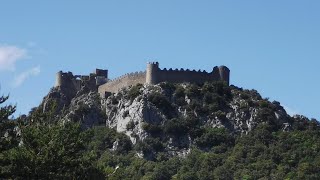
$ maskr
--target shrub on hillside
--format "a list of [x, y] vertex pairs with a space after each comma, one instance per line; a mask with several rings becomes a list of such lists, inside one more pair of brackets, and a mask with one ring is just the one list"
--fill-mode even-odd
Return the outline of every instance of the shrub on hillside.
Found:
[[141, 95], [140, 89], [144, 86], [142, 84], [138, 84], [136, 85], [131, 87], [128, 93], [128, 97], [132, 100], [133, 100], [140, 95]]

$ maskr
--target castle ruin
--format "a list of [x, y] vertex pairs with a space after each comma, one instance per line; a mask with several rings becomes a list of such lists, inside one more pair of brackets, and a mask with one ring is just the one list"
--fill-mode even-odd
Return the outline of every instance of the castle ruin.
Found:
[[60, 87], [69, 88], [73, 89], [78, 90], [83, 86], [89, 86], [90, 89], [98, 91], [101, 97], [105, 97], [106, 93], [114, 93], [122, 88], [138, 84], [157, 84], [161, 82], [181, 83], [185, 82], [192, 83], [203, 83], [207, 81], [224, 81], [229, 85], [230, 74], [230, 70], [225, 66], [215, 66], [211, 72], [191, 70], [187, 69], [177, 69], [173, 70], [172, 68], [168, 69], [159, 69], [159, 62], [152, 62], [147, 64], [146, 71], [142, 72], [138, 72], [126, 74], [117, 78], [113, 80], [108, 80], [108, 71], [106, 70], [96, 69], [96, 72], [91, 74], [88, 76], [81, 76], [77, 75], [75, 76], [70, 72], [67, 73], [59, 72], [57, 74], [55, 87]]
[[84, 86], [89, 88], [90, 90], [97, 91], [97, 90], [99, 86], [108, 82], [108, 70], [96, 69], [94, 73], [90, 73], [90, 75], [75, 75], [74, 76], [72, 72], [64, 72], [60, 71], [56, 74], [56, 78], [55, 87], [58, 87], [71, 90], [78, 91]]

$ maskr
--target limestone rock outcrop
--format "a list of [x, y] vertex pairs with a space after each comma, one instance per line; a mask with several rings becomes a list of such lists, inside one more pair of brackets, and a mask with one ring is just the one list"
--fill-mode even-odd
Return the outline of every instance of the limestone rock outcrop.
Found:
[[63, 122], [72, 121], [77, 122], [81, 122], [82, 126], [86, 128], [91, 127], [95, 125], [99, 125], [104, 124], [105, 120], [105, 113], [103, 113], [100, 102], [100, 98], [97, 92], [91, 90], [84, 86], [78, 91], [72, 91], [58, 87], [51, 89], [47, 96], [44, 97], [42, 102], [37, 109], [43, 113], [50, 114], [53, 119]]
[[69, 121], [80, 122], [84, 128], [89, 128], [95, 126], [107, 126], [127, 135], [134, 146], [139, 147], [137, 151], [137, 155], [149, 159], [155, 158], [155, 153], [159, 150], [166, 153], [171, 156], [185, 156], [190, 152], [190, 148], [196, 143], [197, 139], [195, 134], [203, 132], [206, 128], [226, 128], [231, 134], [238, 135], [244, 135], [255, 129], [260, 124], [268, 124], [279, 130], [289, 131], [293, 120], [278, 102], [271, 102], [267, 99], [263, 99], [256, 90], [245, 90], [232, 86], [224, 85], [217, 83], [200, 85], [185, 83], [176, 84], [166, 83], [161, 83], [156, 85], [152, 85], [144, 84], [123, 88], [116, 93], [112, 94], [105, 98], [101, 98], [98, 93], [84, 87], [80, 90], [76, 92], [70, 92], [60, 88], [53, 88], [45, 98], [42, 103], [38, 108], [44, 112], [50, 112], [55, 115], [58, 120], [63, 123]]
[[[146, 126], [160, 126], [164, 127], [172, 118], [183, 119], [190, 117], [190, 111], [186, 109], [194, 100], [186, 94], [184, 98], [186, 105], [180, 106], [176, 104], [175, 95], [169, 90], [158, 85], [145, 85], [140, 87], [137, 91], [139, 95], [135, 97], [130, 97], [131, 88], [125, 88], [103, 100], [102, 105], [106, 113], [106, 127], [115, 128], [118, 132], [122, 132], [129, 136], [133, 144], [143, 141], [153, 136], [151, 130]], [[198, 119], [200, 127], [225, 128], [234, 134], [246, 134], [262, 123], [270, 123], [279, 128], [288, 128], [290, 125], [290, 117], [278, 102], [270, 102], [263, 98], [255, 91], [244, 91], [236, 87], [232, 87], [231, 94], [232, 98], [227, 103], [225, 108], [216, 112], [209, 112], [205, 114], [201, 114], [195, 110], [192, 112], [192, 116]], [[171, 136], [163, 132], [157, 134], [157, 138], [166, 143], [165, 151], [172, 155], [176, 155], [185, 156], [189, 151], [194, 141], [189, 134], [184, 134], [177, 136]], [[156, 106], [150, 99], [151, 94], [160, 94], [169, 101], [173, 108], [171, 113], [164, 113], [163, 109]], [[140, 155], [145, 157], [150, 155], [140, 153]], [[188, 83], [181, 87], [188, 88]]]

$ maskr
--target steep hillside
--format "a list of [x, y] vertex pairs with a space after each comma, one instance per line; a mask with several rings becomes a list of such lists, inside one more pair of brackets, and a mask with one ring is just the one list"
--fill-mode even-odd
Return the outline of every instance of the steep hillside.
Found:
[[[160, 149], [173, 155], [185, 155], [190, 151], [190, 147], [196, 143], [201, 144], [198, 139], [210, 128], [224, 128], [232, 134], [237, 135], [246, 134], [253, 129], [259, 124], [270, 124], [275, 130], [289, 130], [293, 121], [277, 101], [272, 103], [267, 100], [262, 98], [256, 91], [243, 90], [235, 87], [229, 87], [219, 82], [217, 83], [206, 83], [202, 85], [188, 84], [174, 84], [164, 83], [152, 86], [146, 86], [138, 85], [121, 91], [112, 95], [105, 100], [102, 100], [107, 115], [106, 124], [108, 127], [115, 128], [119, 132], [123, 132], [130, 137], [133, 144], [138, 144], [142, 151], [150, 157], [150, 153], [154, 152], [154, 149], [144, 148], [145, 142], [153, 141], [160, 142], [164, 145]], [[204, 143], [203, 148], [211, 148]]]
[[298, 117], [293, 118], [288, 115], [279, 102], [270, 102], [266, 99], [262, 98], [258, 92], [254, 90], [245, 90], [232, 86], [228, 86], [222, 82], [213, 82], [201, 84], [183, 84], [161, 83], [157, 85], [144, 85], [140, 84], [132, 87], [124, 88], [119, 92], [102, 99], [96, 93], [83, 88], [78, 92], [70, 92], [65, 89], [52, 89], [49, 94], [45, 97], [43, 102], [35, 112], [40, 111], [45, 112], [50, 119], [54, 119], [61, 122], [81, 122], [83, 127], [90, 127], [100, 125], [104, 125], [110, 128], [116, 129], [117, 132], [126, 134], [130, 139], [140, 157], [151, 159], [156, 158], [157, 154], [161, 152], [172, 156], [184, 156], [190, 153], [191, 146], [197, 146], [203, 150], [210, 150], [213, 143], [203, 142], [206, 137], [212, 128], [222, 128], [232, 136], [244, 135], [255, 129], [259, 125], [267, 125], [271, 127], [273, 131], [290, 131], [293, 125], [302, 118]]
[[[81, 122], [82, 126], [86, 128], [103, 124], [105, 124], [105, 112], [103, 112], [100, 98], [97, 92], [91, 90], [85, 86], [78, 91], [68, 89], [59, 87], [57, 88], [52, 88], [49, 92], [43, 99], [42, 103], [37, 107], [32, 109], [30, 113], [28, 118], [30, 122], [40, 123], [36, 121], [41, 121], [41, 123], [46, 123], [48, 124], [58, 122]], [[41, 117], [46, 120], [38, 118]]]
[[[53, 88], [44, 99], [40, 106], [33, 109], [27, 117], [20, 118], [16, 121], [10, 121], [2, 118], [0, 122], [1, 133], [0, 172], [0, 178], [11, 179], [146, 179], [164, 180], [175, 179], [189, 180], [196, 179], [320, 179], [320, 126], [318, 121], [301, 116], [290, 117], [278, 102], [271, 102], [261, 97], [256, 90], [245, 90], [219, 82], [200, 84], [177, 84], [163, 83], [156, 85], [138, 85], [122, 89], [117, 93], [101, 99], [98, 94], [84, 87], [79, 92], [61, 88]], [[0, 113], [4, 112], [6, 117], [12, 113], [9, 107], [2, 107]]]

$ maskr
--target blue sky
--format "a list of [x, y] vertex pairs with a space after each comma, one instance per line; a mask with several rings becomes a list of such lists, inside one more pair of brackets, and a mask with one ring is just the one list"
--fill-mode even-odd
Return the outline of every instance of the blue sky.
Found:
[[37, 106], [54, 84], [55, 74], [59, 70], [72, 71], [76, 74], [87, 74], [93, 71], [96, 67], [109, 69], [109, 76], [113, 78], [129, 72], [144, 70], [148, 61], [159, 61], [161, 67], [200, 69], [211, 71], [213, 66], [220, 65], [227, 65], [231, 70], [231, 84], [248, 89], [256, 89], [265, 97], [279, 101], [286, 107], [289, 113], [297, 113], [305, 115], [310, 118], [320, 119], [319, 101], [320, 97], [319, 71], [320, 63], [320, 1], [275, 0], [261, 1], [254, 0], [196, 1], [181, 0], [155, 1], [123, 1], [92, 0], [88, 1], [71, 0], [39, 1], [31, 0], [25, 1], [12, 0], [0, 2], [0, 94], [10, 94], [10, 102], [18, 106], [17, 114], [22, 113], [28, 113], [31, 107]]

